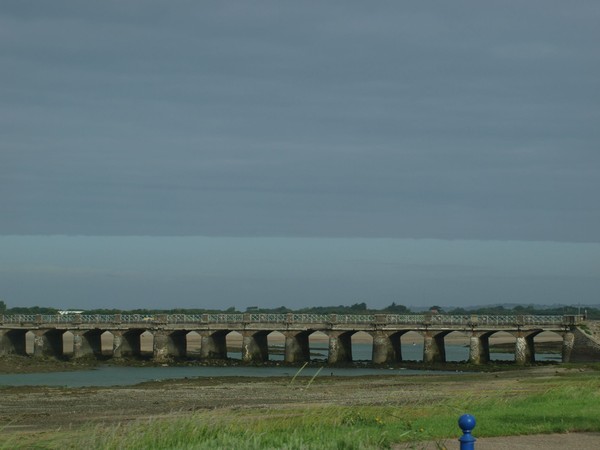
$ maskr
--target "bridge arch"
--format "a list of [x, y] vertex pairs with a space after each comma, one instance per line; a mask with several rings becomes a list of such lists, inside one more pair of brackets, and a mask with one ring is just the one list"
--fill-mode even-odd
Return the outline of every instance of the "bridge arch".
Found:
[[114, 350], [114, 334], [110, 331], [103, 331], [100, 335], [100, 339], [101, 349], [100, 354], [103, 356], [113, 356]]
[[267, 334], [268, 354], [269, 360], [285, 360], [285, 343], [286, 337], [283, 332], [279, 331], [273, 331]]
[[[178, 329], [169, 331], [163, 330], [155, 330], [152, 334], [152, 354], [155, 361], [165, 361], [173, 358], [180, 359], [187, 357], [187, 337], [188, 331], [184, 329]], [[144, 334], [144, 332], [140, 337], [141, 340]]]
[[489, 360], [492, 361], [496, 360], [499, 361], [507, 361], [514, 360], [514, 350], [516, 343], [516, 336], [507, 331], [493, 331], [488, 333], [487, 332], [489, 345]]
[[193, 330], [186, 333], [186, 356], [189, 358], [200, 357], [201, 343], [201, 336], [197, 331]]
[[[230, 330], [224, 332], [224, 337], [226, 349], [224, 359], [229, 358], [242, 360], [242, 352], [243, 336], [241, 332], [237, 331], [228, 331]], [[213, 335], [216, 337], [220, 335], [218, 332]]]
[[34, 354], [35, 344], [35, 334], [33, 330], [27, 330], [25, 335], [26, 355], [31, 356], [35, 355]]
[[187, 340], [188, 330], [176, 330], [178, 331], [171, 332], [167, 334], [168, 339], [167, 342], [168, 350], [168, 354], [173, 357], [181, 359], [187, 357]]
[[460, 362], [469, 360], [470, 354], [469, 349], [470, 333], [460, 330], [456, 330], [449, 333], [444, 337], [446, 350], [446, 361]]
[[424, 338], [423, 334], [413, 330], [404, 330], [400, 336], [400, 345], [401, 347], [400, 360], [407, 360], [419, 362], [423, 360]]
[[53, 329], [41, 333], [36, 337], [37, 345], [34, 345], [34, 355], [38, 356], [52, 356], [62, 358], [64, 355], [63, 334], [64, 334], [63, 330]]
[[565, 332], [562, 333], [554, 331], [545, 331], [534, 336], [534, 343], [535, 355], [544, 355], [544, 360], [552, 360], [561, 361], [565, 356]]
[[154, 352], [154, 334], [150, 331], [146, 329], [139, 335], [140, 346], [139, 349], [139, 356], [146, 358], [153, 356]]
[[74, 335], [69, 329], [63, 333], [62, 338], [62, 355], [67, 358], [71, 358], [73, 356], [74, 340]]
[[[200, 357], [210, 359], [227, 359], [228, 355], [228, 347], [227, 336], [230, 332], [226, 329], [214, 330], [200, 331], [199, 333], [201, 341], [200, 348]], [[239, 333], [235, 333], [239, 336]]]
[[22, 329], [15, 329], [13, 330], [4, 330], [1, 332], [0, 339], [2, 354], [15, 354], [25, 356], [33, 353], [31, 345], [31, 352], [28, 353], [27, 336], [28, 338], [28, 330]]
[[321, 361], [327, 361], [329, 356], [329, 337], [326, 333], [322, 331], [310, 330], [308, 338], [310, 351], [310, 360]]
[[351, 335], [351, 343], [352, 349], [353, 361], [373, 361], [373, 350], [374, 340], [373, 336], [369, 333], [364, 331], [357, 331]]
[[125, 331], [112, 331], [113, 337], [113, 357], [117, 358], [124, 357], [142, 357], [142, 350], [141, 335], [146, 332], [144, 329], [134, 329], [136, 328]]

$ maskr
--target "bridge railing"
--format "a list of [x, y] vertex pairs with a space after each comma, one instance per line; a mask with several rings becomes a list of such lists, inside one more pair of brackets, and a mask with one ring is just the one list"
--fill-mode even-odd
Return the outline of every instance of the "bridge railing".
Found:
[[243, 315], [242, 319], [244, 322], [275, 323], [281, 323], [286, 321], [287, 314], [268, 314], [254, 313], [248, 314], [248, 313]]
[[471, 316], [459, 315], [451, 315], [434, 314], [430, 315], [424, 315], [424, 323], [435, 325], [448, 325], [452, 326], [469, 325], [471, 322]]
[[375, 319], [375, 315], [332, 315], [333, 317], [330, 316], [330, 322], [340, 324], [368, 324], [373, 323]]
[[559, 325], [566, 323], [564, 316], [532, 315], [478, 315], [476, 316], [471, 316], [471, 319], [474, 324], [481, 326], [495, 326], [528, 325]]
[[2, 321], [3, 323], [8, 324], [30, 323], [34, 323], [36, 318], [36, 315], [24, 315], [18, 314], [20, 315], [7, 315], [3, 316]]
[[210, 323], [236, 323], [243, 322], [244, 314], [207, 314], [207, 321]]
[[181, 314], [165, 314], [153, 315], [133, 314], [97, 315], [80, 314], [32, 315], [0, 315], [0, 323], [5, 324], [125, 324], [196, 324], [268, 323], [287, 324], [299, 323], [310, 324], [345, 324], [368, 325], [372, 324], [383, 325], [410, 325], [463, 326], [467, 327], [488, 326], [520, 326], [551, 325], [555, 326], [568, 325], [575, 325], [583, 320], [581, 316], [520, 315], [462, 315], [428, 314], [399, 315], [391, 314], [358, 314], [354, 315], [338, 314], [299, 314], [295, 313], [279, 314], [244, 313], [228, 314], [224, 313], [191, 315]]
[[389, 324], [414, 325], [421, 324], [425, 323], [425, 315], [386, 315], [384, 323]]
[[320, 314], [300, 314], [292, 313], [288, 315], [287, 321], [290, 323], [326, 323], [330, 320], [330, 315]]

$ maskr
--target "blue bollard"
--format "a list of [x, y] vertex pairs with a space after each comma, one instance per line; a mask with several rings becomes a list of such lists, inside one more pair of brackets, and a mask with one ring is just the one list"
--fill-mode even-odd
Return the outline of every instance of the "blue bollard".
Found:
[[458, 423], [459, 426], [463, 432], [463, 436], [459, 437], [460, 446], [460, 450], [474, 450], [474, 444], [476, 440], [471, 434], [471, 431], [475, 428], [476, 424], [476, 420], [472, 415], [468, 414], [464, 414], [459, 418]]

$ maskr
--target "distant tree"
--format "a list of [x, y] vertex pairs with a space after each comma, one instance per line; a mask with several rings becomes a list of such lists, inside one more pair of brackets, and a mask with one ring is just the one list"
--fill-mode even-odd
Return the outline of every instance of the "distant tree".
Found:
[[403, 305], [399, 305], [394, 302], [391, 302], [393, 303], [382, 310], [382, 311], [394, 314], [408, 314], [411, 312], [410, 309]]
[[525, 305], [518, 305], [513, 308], [514, 313], [520, 315], [527, 314], [531, 314], [535, 312], [535, 309], [533, 305], [523, 306]]
[[0, 300], [0, 314], [4, 314], [6, 312], [7, 308], [7, 306], [3, 300]]
[[94, 310], [90, 310], [86, 311], [86, 314], [111, 315], [122, 313], [122, 311], [118, 309], [92, 309]]
[[357, 303], [353, 304], [350, 308], [350, 310], [355, 311], [365, 311], [367, 310], [367, 306], [365, 302], [360, 302], [362, 303]]
[[50, 315], [58, 314], [58, 309], [49, 307], [31, 306], [33, 307], [20, 307], [8, 308], [5, 313], [12, 314], [20, 314], [31, 315], [35, 314]]

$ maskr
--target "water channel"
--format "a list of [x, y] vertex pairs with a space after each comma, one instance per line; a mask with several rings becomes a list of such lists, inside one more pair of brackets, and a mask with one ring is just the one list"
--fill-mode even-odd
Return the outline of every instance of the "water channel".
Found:
[[[133, 385], [149, 381], [202, 377], [287, 377], [291, 379], [300, 368], [285, 366], [263, 366], [259, 367], [242, 365], [221, 367], [207, 366], [126, 367], [108, 365], [87, 370], [18, 374], [0, 374], [0, 386], [58, 386], [69, 387], [102, 386], [118, 386]], [[334, 368], [326, 367], [327, 345], [312, 347], [314, 365], [300, 371], [299, 377], [328, 376], [404, 375], [425, 374], [439, 374], [448, 372], [402, 369], [398, 368], [367, 368], [363, 367], [343, 368]], [[465, 361], [468, 357], [468, 349], [463, 345], [446, 345], [447, 361]], [[369, 362], [371, 357], [371, 344], [352, 344], [354, 362]], [[423, 347], [422, 343], [403, 347], [403, 360], [422, 361]], [[491, 360], [508, 361], [514, 360], [513, 353], [491, 353]], [[537, 361], [560, 361], [560, 355], [540, 353], [535, 355]], [[274, 352], [269, 355], [272, 361], [283, 361], [283, 352]], [[229, 351], [228, 356], [233, 359], [241, 359], [241, 353]], [[317, 364], [322, 360], [323, 366]]]

